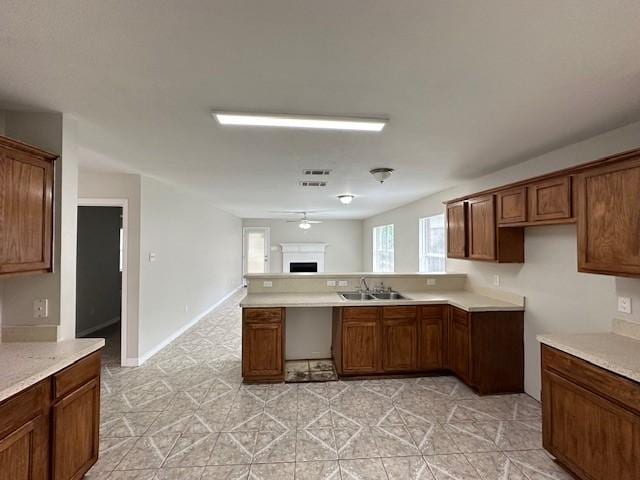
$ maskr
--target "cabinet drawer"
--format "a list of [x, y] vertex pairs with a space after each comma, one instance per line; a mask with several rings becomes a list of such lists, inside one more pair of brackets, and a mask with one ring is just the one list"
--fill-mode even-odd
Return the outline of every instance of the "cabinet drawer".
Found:
[[44, 410], [48, 410], [50, 397], [50, 380], [46, 379], [33, 386], [28, 389], [17, 394], [0, 404], [0, 438], [19, 427], [41, 414]]
[[383, 307], [383, 319], [415, 319], [417, 316], [417, 307], [411, 306], [391, 306], [387, 307]]
[[469, 317], [468, 313], [463, 310], [453, 307], [451, 309], [451, 316], [452, 320], [466, 327], [470, 326], [469, 325]]
[[53, 376], [54, 398], [57, 399], [74, 390], [81, 386], [93, 378], [99, 377], [101, 364], [101, 350], [98, 350], [61, 371]]
[[282, 320], [282, 308], [247, 308], [243, 312], [245, 321], [255, 322], [277, 322]]
[[640, 414], [640, 384], [603, 369], [578, 358], [547, 346], [542, 345], [542, 359], [543, 369], [554, 371], [566, 378], [605, 397], [609, 398]]
[[343, 310], [343, 320], [377, 320], [379, 312], [378, 311], [378, 307], [345, 307]]
[[434, 318], [438, 319], [442, 318], [443, 313], [442, 308], [443, 310], [443, 305], [429, 305], [420, 307], [420, 314], [422, 318]]

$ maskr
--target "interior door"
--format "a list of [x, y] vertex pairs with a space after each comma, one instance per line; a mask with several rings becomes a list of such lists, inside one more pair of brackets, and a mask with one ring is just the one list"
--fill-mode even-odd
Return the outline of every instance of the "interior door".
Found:
[[243, 240], [244, 244], [243, 253], [243, 274], [258, 273], [270, 273], [270, 229], [267, 227], [245, 227], [243, 230]]

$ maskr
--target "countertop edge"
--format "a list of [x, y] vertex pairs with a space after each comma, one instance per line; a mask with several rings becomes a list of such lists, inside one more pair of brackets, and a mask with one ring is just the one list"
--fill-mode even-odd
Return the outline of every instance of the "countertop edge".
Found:
[[[614, 362], [612, 362], [597, 353], [589, 352], [582, 349], [570, 346], [558, 339], [554, 339], [552, 335], [537, 335], [536, 339], [542, 344], [549, 346], [566, 353], [574, 356], [599, 367], [611, 372], [640, 383], [640, 371], [631, 370]], [[627, 337], [609, 332], [602, 332], [601, 335], [614, 335], [626, 339], [637, 341], [640, 346], [640, 341]]]
[[104, 347], [105, 343], [104, 339], [100, 338], [90, 345], [69, 355], [35, 374], [31, 375], [0, 391], [0, 403], [21, 392], [67, 367], [84, 357]]

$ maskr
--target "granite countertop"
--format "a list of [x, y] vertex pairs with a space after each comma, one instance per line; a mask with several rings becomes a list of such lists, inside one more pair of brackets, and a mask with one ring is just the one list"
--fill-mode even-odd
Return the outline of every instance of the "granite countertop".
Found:
[[468, 275], [464, 273], [435, 273], [413, 272], [406, 273], [388, 272], [325, 272], [274, 272], [272, 273], [259, 273], [245, 274], [244, 277], [248, 279], [264, 279], [291, 278], [295, 279], [304, 278], [348, 278], [355, 277], [378, 278], [384, 278], [386, 277], [393, 278], [427, 277], [442, 278], [464, 278]]
[[614, 333], [587, 333], [583, 334], [566, 334], [538, 335], [537, 339], [541, 343], [557, 349], [627, 378], [640, 382], [640, 339]]
[[250, 293], [241, 301], [240, 306], [252, 308], [269, 307], [324, 307], [347, 306], [416, 305], [441, 304], [448, 304], [470, 312], [497, 311], [524, 311], [524, 306], [499, 300], [467, 291], [435, 291], [433, 292], [400, 292], [407, 299], [399, 300], [385, 300], [349, 301], [342, 299], [337, 292], [311, 293]]
[[59, 342], [32, 342], [0, 343], [0, 389], [0, 402], [54, 374], [87, 355], [103, 347], [105, 343], [104, 339], [92, 338], [66, 340]]

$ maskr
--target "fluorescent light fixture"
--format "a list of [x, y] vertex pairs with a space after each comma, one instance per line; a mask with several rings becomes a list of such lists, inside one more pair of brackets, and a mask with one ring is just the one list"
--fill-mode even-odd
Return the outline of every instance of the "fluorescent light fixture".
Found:
[[311, 228], [311, 224], [303, 220], [303, 221], [300, 222], [298, 226], [299, 226], [300, 229], [306, 230]]
[[376, 118], [342, 117], [333, 117], [310, 115], [266, 114], [213, 111], [212, 116], [222, 125], [269, 127], [336, 130], [380, 132], [388, 122], [388, 119]]
[[354, 198], [354, 195], [348, 194], [344, 194], [342, 195], [338, 195], [337, 197], [342, 204], [350, 204]]

